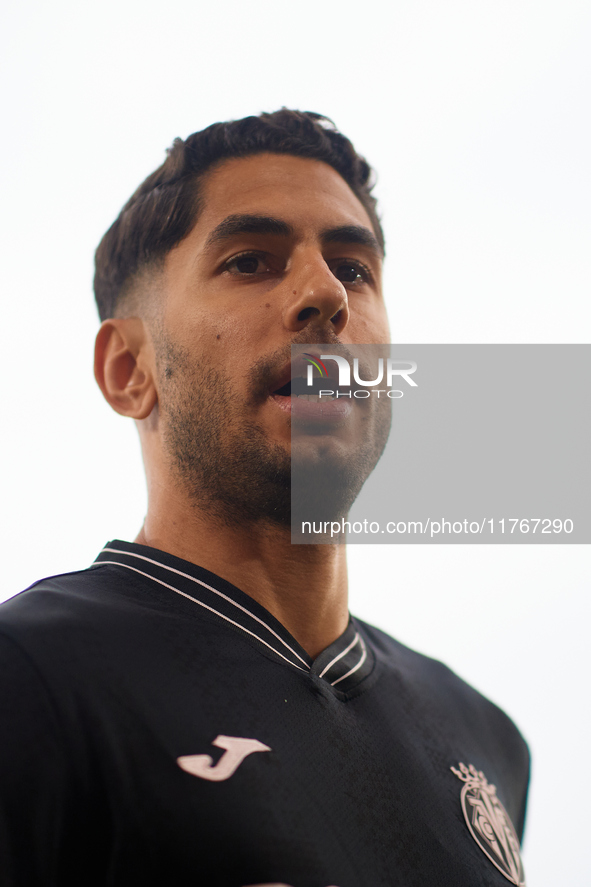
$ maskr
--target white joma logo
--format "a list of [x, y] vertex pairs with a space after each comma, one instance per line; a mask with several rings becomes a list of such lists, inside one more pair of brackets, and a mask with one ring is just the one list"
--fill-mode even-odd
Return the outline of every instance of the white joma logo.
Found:
[[177, 764], [184, 770], [192, 775], [212, 781], [222, 781], [227, 779], [232, 775], [247, 756], [255, 752], [271, 751], [270, 747], [255, 739], [218, 735], [212, 744], [226, 751], [214, 766], [212, 757], [206, 754], [182, 756], [177, 759]]

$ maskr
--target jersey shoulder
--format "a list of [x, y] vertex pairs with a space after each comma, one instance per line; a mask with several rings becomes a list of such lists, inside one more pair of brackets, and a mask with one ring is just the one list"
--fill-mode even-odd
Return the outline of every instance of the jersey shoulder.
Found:
[[129, 632], [131, 624], [137, 624], [137, 612], [162, 609], [161, 603], [143, 590], [132, 574], [122, 576], [116, 567], [102, 565], [100, 569], [92, 566], [84, 570], [60, 574], [44, 578], [0, 604], [0, 637], [10, 641], [9, 648], [18, 648], [41, 666], [59, 662], [64, 669], [81, 658], [86, 661], [85, 652], [96, 649], [99, 643], [115, 643], [117, 637]]
[[97, 564], [84, 569], [45, 577], [0, 604], [0, 628], [5, 627], [44, 625], [50, 622], [56, 625], [71, 619], [95, 618], [97, 612], [119, 607], [124, 610], [126, 605], [137, 605], [140, 595], [141, 581], [134, 581], [133, 575], [127, 574], [122, 582], [122, 575], [116, 566]]
[[494, 738], [520, 769], [529, 771], [530, 755], [528, 745], [516, 725], [501, 708], [472, 686], [441, 661], [418, 652], [399, 642], [382, 630], [356, 619], [372, 643], [377, 658], [385, 671], [390, 673], [402, 689], [420, 700], [423, 705], [444, 711], [447, 719], [465, 723], [473, 730]]
[[[387, 676], [386, 684], [413, 724], [429, 724], [429, 742], [440, 749], [445, 748], [452, 754], [452, 748], [472, 757], [462, 763], [473, 764], [502, 786], [506, 806], [509, 810], [520, 840], [524, 831], [531, 763], [529, 747], [517, 726], [503, 710], [440, 661], [410, 649], [381, 630], [362, 621], [356, 620], [372, 644], [383, 675]], [[453, 762], [456, 767], [462, 762], [458, 756]]]

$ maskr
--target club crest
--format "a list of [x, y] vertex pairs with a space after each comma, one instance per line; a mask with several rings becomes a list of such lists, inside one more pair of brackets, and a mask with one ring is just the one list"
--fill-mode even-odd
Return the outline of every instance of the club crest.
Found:
[[452, 766], [451, 770], [464, 784], [461, 793], [461, 803], [463, 812], [469, 831], [480, 848], [488, 858], [510, 882], [518, 887], [525, 887], [525, 877], [519, 850], [519, 841], [509, 817], [496, 795], [496, 787], [489, 784], [482, 771], [477, 771], [474, 766], [460, 763], [459, 770]]

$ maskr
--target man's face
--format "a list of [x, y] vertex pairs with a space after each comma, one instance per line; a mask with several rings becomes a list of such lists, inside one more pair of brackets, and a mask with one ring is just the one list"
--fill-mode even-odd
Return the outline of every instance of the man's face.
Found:
[[[368, 214], [341, 176], [327, 164], [314, 160], [269, 153], [222, 162], [202, 181], [200, 217], [191, 232], [166, 258], [163, 279], [163, 310], [154, 338], [157, 362], [158, 405], [164, 450], [183, 489], [196, 501], [226, 521], [268, 519], [285, 524], [289, 519], [291, 429], [291, 398], [275, 394], [288, 380], [292, 344], [327, 344], [388, 343], [389, 333], [381, 286], [381, 258]], [[301, 457], [317, 461], [319, 472], [332, 465], [336, 485], [357, 474], [367, 476], [385, 444], [387, 421], [364, 407], [346, 422], [327, 428], [315, 421], [301, 440]]]

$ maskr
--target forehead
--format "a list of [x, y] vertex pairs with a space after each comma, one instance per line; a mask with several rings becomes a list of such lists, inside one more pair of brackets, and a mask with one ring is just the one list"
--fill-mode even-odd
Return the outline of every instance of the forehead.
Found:
[[321, 161], [287, 155], [264, 153], [244, 158], [233, 158], [222, 162], [206, 175], [201, 189], [202, 207], [196, 227], [206, 232], [230, 214], [256, 213], [283, 218], [299, 229], [322, 227], [332, 224], [347, 224], [362, 225], [373, 231], [372, 223], [365, 208], [339, 173], [329, 165]]

